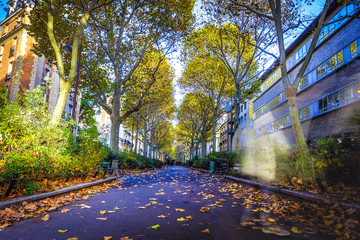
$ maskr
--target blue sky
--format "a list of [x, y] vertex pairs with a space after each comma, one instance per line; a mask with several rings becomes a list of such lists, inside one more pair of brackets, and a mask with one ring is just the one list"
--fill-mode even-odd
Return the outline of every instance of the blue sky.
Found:
[[6, 12], [3, 8], [6, 6], [7, 8], [7, 4], [6, 4], [7, 0], [0, 0], [1, 3], [5, 5], [3, 6], [1, 6], [0, 11], [0, 22], [4, 20], [6, 15]]

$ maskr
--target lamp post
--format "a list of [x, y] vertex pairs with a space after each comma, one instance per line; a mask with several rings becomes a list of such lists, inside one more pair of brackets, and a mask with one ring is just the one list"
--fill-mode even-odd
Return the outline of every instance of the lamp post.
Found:
[[153, 152], [156, 153], [152, 155], [154, 156], [155, 154], [155, 159], [157, 159], [157, 151], [156, 150], [157, 146], [155, 143], [153, 146]]
[[229, 152], [231, 151], [232, 139], [232, 106], [230, 105], [226, 105], [224, 108], [224, 110], [227, 114], [228, 112], [228, 116], [227, 133], [227, 151]]

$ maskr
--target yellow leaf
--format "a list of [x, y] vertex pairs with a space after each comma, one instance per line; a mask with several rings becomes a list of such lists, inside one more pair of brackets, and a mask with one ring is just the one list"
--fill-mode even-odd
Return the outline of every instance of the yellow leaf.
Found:
[[160, 215], [156, 217], [160, 218], [167, 218], [167, 216], [163, 215]]
[[209, 234], [210, 234], [210, 230], [208, 229], [206, 229], [200, 232], [204, 233]]
[[176, 208], [175, 207], [175, 211], [178, 212], [184, 212], [185, 210], [184, 209]]
[[50, 215], [48, 214], [47, 214], [40, 220], [44, 221], [48, 221], [50, 219]]
[[186, 216], [188, 217], [184, 217], [187, 219], [192, 219], [192, 216]]
[[84, 219], [86, 217], [84, 216], [80, 216], [81, 219]]
[[114, 210], [119, 210], [121, 208], [115, 207]]
[[58, 230], [59, 233], [64, 233], [68, 232], [68, 230]]
[[186, 221], [188, 220], [182, 217], [180, 218], [179, 218], [176, 220], [181, 222], [182, 221]]
[[166, 209], [169, 209], [171, 207], [167, 206], [166, 205]]
[[105, 201], [101, 201], [101, 203], [107, 203]]
[[200, 212], [205, 213], [209, 211], [211, 209], [208, 207], [202, 207], [200, 210]]
[[276, 220], [272, 218], [271, 218], [266, 219], [270, 222], [275, 222]]
[[109, 240], [114, 239], [110, 236], [104, 236], [104, 240]]
[[72, 209], [63, 209], [62, 208], [61, 213], [65, 213], [70, 211]]
[[299, 234], [303, 232], [299, 231], [297, 227], [292, 227], [291, 231], [298, 234]]
[[100, 211], [101, 216], [102, 215], [106, 214], [107, 211], [105, 209], [104, 211]]
[[155, 201], [153, 201], [152, 200], [151, 204], [155, 205], [159, 203]]
[[152, 229], [157, 229], [161, 226], [158, 224], [156, 225], [151, 226]]
[[70, 238], [67, 238], [67, 240], [78, 240], [78, 238], [74, 237]]

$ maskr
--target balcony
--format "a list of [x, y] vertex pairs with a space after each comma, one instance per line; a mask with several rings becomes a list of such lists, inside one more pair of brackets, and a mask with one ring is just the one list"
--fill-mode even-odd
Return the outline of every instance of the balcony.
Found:
[[11, 73], [7, 73], [5, 79], [5, 81], [9, 81], [11, 77]]
[[9, 58], [13, 56], [14, 56], [15, 52], [15, 50], [16, 46], [14, 46], [10, 48], [9, 57]]

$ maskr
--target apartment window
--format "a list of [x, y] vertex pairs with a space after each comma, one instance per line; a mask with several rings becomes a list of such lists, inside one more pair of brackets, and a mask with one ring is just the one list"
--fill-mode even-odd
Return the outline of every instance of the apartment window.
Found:
[[243, 112], [244, 108], [243, 110], [243, 105], [241, 105], [241, 112]]
[[310, 111], [309, 106], [307, 106], [299, 110], [300, 120], [303, 120], [309, 117], [310, 115]]
[[354, 93], [358, 95], [360, 92], [360, 82], [358, 82], [353, 85], [351, 85], [327, 96], [319, 100], [318, 99], [318, 103], [319, 113], [325, 112], [335, 107], [337, 107], [346, 103], [353, 100], [354, 94]]
[[0, 48], [0, 64], [1, 64], [4, 50], [4, 46], [3, 44]]
[[298, 88], [298, 90], [301, 90], [308, 86], [308, 77], [306, 74], [300, 81]]
[[323, 77], [329, 73], [343, 64], [343, 50], [341, 50], [323, 63], [319, 66], [316, 69], [317, 80]]
[[358, 52], [357, 47], [357, 42], [355, 41], [351, 43], [350, 46], [350, 50], [351, 58], [355, 57], [357, 54], [357, 50]]
[[17, 38], [14, 38], [12, 43], [12, 47], [10, 48], [9, 57], [12, 57], [15, 53], [16, 46], [17, 42]]
[[5, 79], [6, 81], [10, 80], [13, 66], [13, 62], [9, 62], [8, 69]]
[[296, 62], [300, 61], [306, 54], [307, 52], [307, 48], [305, 43], [304, 45], [299, 48], [296, 52], [295, 54]]
[[244, 110], [248, 109], [247, 108], [247, 104], [245, 102], [244, 106]]
[[276, 131], [277, 130], [285, 127], [289, 125], [289, 116], [286, 116], [277, 120], [271, 124], [271, 129], [272, 131]]
[[354, 94], [357, 95], [355, 96], [360, 95], [360, 82], [358, 82], [354, 84]]
[[247, 119], [247, 114], [244, 114], [244, 121], [248, 120]]

